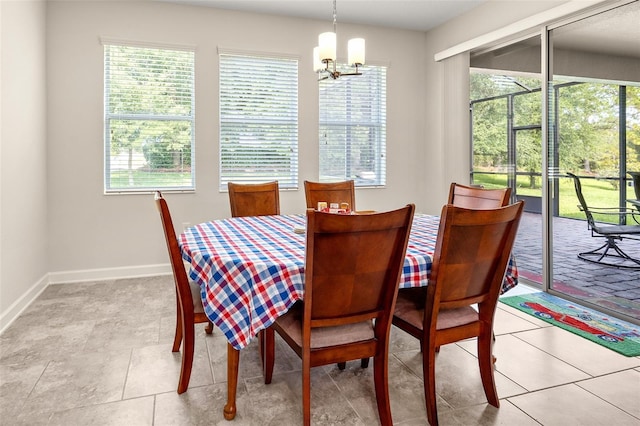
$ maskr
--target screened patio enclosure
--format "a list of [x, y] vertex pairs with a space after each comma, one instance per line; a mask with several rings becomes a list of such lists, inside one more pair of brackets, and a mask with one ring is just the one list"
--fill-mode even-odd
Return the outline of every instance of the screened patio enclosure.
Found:
[[[585, 184], [589, 189], [599, 190], [594, 199], [611, 207], [629, 207], [628, 200], [638, 198], [636, 194], [640, 169], [640, 143], [638, 126], [640, 101], [640, 88], [601, 82], [567, 82], [554, 85], [554, 96], [558, 103], [555, 113], [557, 123], [552, 150], [554, 163], [560, 165], [559, 175], [554, 179], [569, 178], [563, 171], [577, 173], [582, 179], [590, 181]], [[525, 212], [541, 213], [542, 163], [541, 92], [539, 79], [480, 72], [473, 70], [471, 74], [471, 89], [470, 114], [472, 146], [472, 183], [490, 187], [511, 186], [514, 200], [526, 200]], [[554, 216], [584, 219], [584, 214], [578, 209], [572, 182], [568, 180], [555, 186], [552, 211]], [[473, 99], [477, 92], [490, 90], [493, 84], [497, 95]], [[575, 116], [576, 104], [589, 114], [579, 121]], [[562, 194], [569, 199], [560, 201], [560, 193], [566, 183], [569, 189]], [[510, 86], [517, 90], [511, 93], [499, 94]], [[601, 220], [611, 222], [611, 218], [602, 217]], [[625, 223], [623, 216], [620, 223]]]
[[[522, 278], [546, 291], [640, 324], [640, 269], [632, 267], [610, 267], [583, 261], [577, 257], [578, 253], [601, 246], [602, 242], [588, 230], [585, 214], [580, 209], [573, 182], [566, 173], [580, 175], [584, 197], [589, 205], [601, 207], [635, 208], [631, 202], [637, 199], [633, 178], [640, 170], [640, 43], [640, 30], [634, 22], [640, 22], [640, 2], [622, 2], [618, 7], [600, 10], [555, 27], [543, 27], [539, 33], [497, 46], [472, 51], [470, 57], [470, 94], [471, 182], [489, 187], [510, 186], [514, 200], [525, 199], [526, 207], [515, 249]], [[625, 237], [619, 243], [631, 256], [640, 259], [640, 241]], [[596, 221], [623, 224], [625, 219], [601, 216]]]
[[[555, 181], [551, 207], [554, 224], [554, 258], [561, 267], [556, 269], [552, 285], [555, 289], [605, 308], [612, 309], [624, 316], [640, 320], [640, 268], [613, 268], [585, 263], [576, 255], [600, 244], [587, 228], [585, 215], [579, 208], [572, 180], [565, 173], [572, 172], [580, 176], [584, 186], [585, 197], [595, 205], [605, 207], [632, 207], [626, 200], [636, 199], [632, 174], [640, 169], [640, 121], [638, 115], [640, 88], [604, 82], [572, 82], [557, 83], [553, 89], [557, 102], [553, 152], [554, 163], [560, 165]], [[537, 78], [471, 72], [471, 94], [478, 87], [487, 88], [495, 85], [496, 95], [470, 100], [470, 112], [472, 144], [472, 183], [490, 187], [512, 187], [513, 201], [525, 199], [525, 211], [515, 248], [523, 281], [542, 285], [542, 186], [543, 182], [542, 163], [541, 88]], [[640, 241], [625, 240], [620, 243], [633, 258], [640, 259]], [[578, 108], [589, 113], [585, 120], [576, 120], [575, 112]], [[602, 216], [596, 220], [612, 222], [612, 218]], [[502, 94], [510, 85], [515, 91]]]

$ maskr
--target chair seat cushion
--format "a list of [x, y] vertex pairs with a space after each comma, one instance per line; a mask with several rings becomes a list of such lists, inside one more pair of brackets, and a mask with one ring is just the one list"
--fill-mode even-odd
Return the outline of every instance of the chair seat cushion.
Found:
[[640, 225], [604, 225], [596, 224], [593, 226], [593, 230], [598, 233], [604, 235], [633, 235], [640, 234]]
[[201, 290], [199, 285], [195, 283], [190, 281], [189, 283], [191, 291], [192, 298], [194, 310], [194, 313], [204, 313], [204, 310], [202, 302], [201, 294]]
[[[315, 349], [332, 346], [374, 339], [375, 335], [374, 332], [373, 323], [371, 320], [342, 326], [314, 328], [311, 334], [311, 349]], [[280, 328], [293, 339], [298, 346], [302, 346], [302, 318], [303, 306], [301, 303], [297, 303], [284, 315], [278, 318], [277, 322]]]
[[[421, 298], [413, 298], [414, 294], [410, 292], [404, 292], [401, 290], [398, 295], [394, 315], [420, 330], [423, 329], [424, 313], [424, 306], [425, 300]], [[439, 330], [465, 325], [477, 321], [479, 317], [477, 311], [470, 306], [466, 306], [460, 308], [440, 310], [436, 327]]]

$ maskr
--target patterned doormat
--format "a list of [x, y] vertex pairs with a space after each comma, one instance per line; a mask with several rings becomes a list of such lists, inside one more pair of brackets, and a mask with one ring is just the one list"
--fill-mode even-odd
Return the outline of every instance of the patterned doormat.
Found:
[[[613, 294], [600, 291], [598, 285], [583, 286], [581, 282], [570, 283], [554, 280], [552, 284], [552, 288], [557, 291], [587, 302], [600, 306], [636, 319], [640, 320], [640, 302], [617, 296]], [[543, 283], [542, 276], [538, 273], [524, 270], [519, 267], [519, 276], [540, 285]], [[632, 295], [634, 291], [640, 290], [640, 284], [630, 290]]]
[[596, 311], [579, 305], [544, 292], [536, 292], [517, 296], [503, 297], [498, 300], [503, 303], [529, 314], [549, 323], [574, 333], [626, 356], [640, 356], [640, 327], [630, 323], [608, 316]]

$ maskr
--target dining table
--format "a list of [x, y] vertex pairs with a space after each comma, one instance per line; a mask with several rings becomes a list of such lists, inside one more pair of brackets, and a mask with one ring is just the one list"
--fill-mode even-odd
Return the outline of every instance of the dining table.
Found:
[[[304, 299], [305, 229], [306, 215], [274, 215], [268, 216], [238, 217], [208, 221], [185, 229], [178, 238], [182, 256], [188, 267], [189, 278], [200, 286], [202, 302], [206, 315], [221, 331], [227, 339], [227, 402], [224, 408], [224, 417], [228, 420], [234, 419], [236, 412], [236, 396], [239, 360], [239, 351], [246, 347], [260, 332], [268, 327], [297, 301]], [[399, 286], [403, 288], [427, 286], [439, 225], [439, 216], [415, 213]], [[518, 284], [518, 271], [513, 255], [506, 270], [502, 288], [504, 293]]]

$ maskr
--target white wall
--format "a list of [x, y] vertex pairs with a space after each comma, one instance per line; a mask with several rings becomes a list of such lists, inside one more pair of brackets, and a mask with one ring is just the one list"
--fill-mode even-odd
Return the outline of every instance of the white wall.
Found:
[[[427, 56], [426, 81], [426, 115], [427, 131], [424, 141], [437, 141], [435, 147], [429, 147], [426, 159], [426, 173], [425, 182], [438, 183], [426, 187], [428, 200], [441, 200], [446, 197], [448, 187], [442, 183], [454, 181], [465, 183], [469, 182], [469, 124], [468, 105], [457, 105], [461, 102], [468, 102], [468, 79], [458, 82], [467, 88], [455, 87], [450, 80], [455, 76], [450, 75], [456, 63], [461, 64], [468, 63], [468, 57], [452, 58], [450, 63], [433, 61], [433, 55], [463, 42], [485, 34], [535, 14], [557, 6], [566, 1], [489, 0], [466, 14], [450, 21], [427, 33], [426, 52]], [[440, 210], [440, 206], [435, 202], [428, 206], [430, 210]], [[461, 96], [461, 90], [467, 90], [466, 96]]]
[[[317, 78], [312, 71], [312, 50], [318, 34], [331, 25], [330, 20], [319, 21], [249, 14], [201, 7], [149, 2], [101, 2], [49, 1], [47, 17], [47, 80], [49, 91], [48, 163], [50, 169], [49, 238], [52, 243], [49, 256], [52, 279], [63, 280], [83, 276], [72, 272], [108, 268], [136, 268], [141, 265], [167, 264], [167, 256], [152, 195], [103, 195], [103, 51], [100, 36], [135, 41], [196, 46], [196, 192], [191, 194], [166, 194], [176, 224], [193, 223], [229, 216], [228, 194], [218, 192], [218, 72], [217, 47], [298, 55], [300, 62], [299, 85], [299, 116], [300, 188], [304, 179], [318, 180], [318, 99]], [[415, 154], [424, 139], [425, 104], [424, 100], [425, 34], [420, 32], [341, 24], [338, 31], [339, 54], [346, 55], [346, 40], [358, 34], [367, 40], [367, 62], [388, 64], [387, 133], [387, 187], [382, 189], [363, 189], [357, 191], [357, 204], [360, 209], [388, 209], [415, 202], [420, 211], [424, 206], [421, 154]], [[304, 209], [304, 190], [283, 192], [280, 198], [282, 213], [302, 213]]]
[[0, 328], [28, 304], [31, 300], [46, 284], [46, 275], [49, 270], [48, 258], [46, 130], [45, 41], [45, 2], [0, 1], [0, 57], [1, 64], [0, 87]]
[[[140, 1], [117, 2], [101, 1], [84, 2], [50, 0], [46, 2], [0, 1], [2, 48], [2, 125], [0, 230], [2, 234], [1, 254], [0, 319], [9, 318], [48, 281], [59, 282], [169, 271], [160, 225], [151, 195], [103, 195], [103, 50], [99, 37], [108, 37], [134, 41], [196, 45], [196, 132], [197, 192], [190, 194], [166, 194], [176, 224], [197, 222], [229, 216], [227, 193], [218, 193], [218, 90], [217, 47], [298, 55], [300, 60], [299, 107], [300, 181], [317, 179], [317, 81], [311, 70], [311, 51], [320, 32], [325, 31], [331, 22], [257, 15], [192, 6]], [[345, 55], [346, 40], [358, 35], [367, 39], [367, 61], [388, 64], [387, 133], [387, 188], [357, 190], [357, 202], [360, 209], [387, 209], [414, 202], [419, 212], [438, 213], [445, 200], [450, 180], [467, 182], [468, 176], [460, 167], [467, 159], [446, 157], [446, 153], [468, 153], [468, 140], [462, 137], [445, 147], [443, 131], [445, 120], [459, 122], [462, 135], [468, 120], [444, 116], [443, 65], [432, 61], [436, 52], [552, 6], [558, 2], [491, 2], [429, 33], [340, 24], [338, 51]], [[303, 212], [304, 191], [285, 191], [281, 196], [281, 209], [284, 214]], [[457, 102], [465, 102], [457, 89]]]

